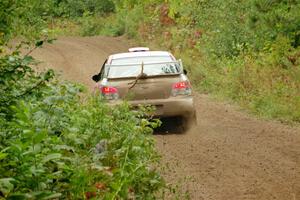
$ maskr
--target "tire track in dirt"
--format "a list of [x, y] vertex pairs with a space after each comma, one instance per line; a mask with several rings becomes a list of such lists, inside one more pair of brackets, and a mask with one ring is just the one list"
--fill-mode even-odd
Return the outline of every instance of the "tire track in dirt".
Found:
[[170, 163], [169, 166], [179, 161], [178, 166], [170, 167], [174, 172], [166, 175], [172, 180], [183, 179], [186, 175], [191, 176], [190, 181], [186, 181], [184, 185], [185, 189], [189, 189], [191, 193], [192, 199], [259, 199], [263, 200], [274, 199], [300, 199], [300, 129], [286, 126], [275, 122], [261, 121], [238, 111], [235, 107], [222, 103], [215, 102], [205, 95], [196, 94], [196, 102], [198, 118], [198, 124], [196, 128], [187, 134], [183, 135], [160, 135], [157, 141], [159, 148], [164, 156], [164, 161]]
[[[189, 190], [191, 199], [220, 200], [267, 200], [271, 199], [286, 200], [300, 200], [300, 128], [288, 126], [275, 122], [256, 119], [242, 112], [238, 108], [228, 104], [214, 101], [208, 95], [195, 94], [195, 102], [197, 110], [198, 125], [186, 134], [162, 134], [154, 136], [157, 142], [157, 147], [162, 156], [162, 161], [168, 168], [164, 175], [168, 181], [175, 183], [179, 180], [183, 180], [181, 187], [182, 191]], [[52, 66], [56, 70], [61, 71], [63, 78], [82, 83], [92, 88], [94, 84], [90, 77], [99, 71], [101, 66], [108, 54], [125, 51], [132, 45], [124, 38], [97, 37], [61, 37], [52, 44], [48, 44], [34, 52], [33, 56], [44, 62], [41, 66], [46, 67]]]

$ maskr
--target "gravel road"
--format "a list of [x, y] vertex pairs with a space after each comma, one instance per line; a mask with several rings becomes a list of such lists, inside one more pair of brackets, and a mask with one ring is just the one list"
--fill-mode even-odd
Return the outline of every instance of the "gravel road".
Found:
[[[232, 200], [300, 200], [300, 128], [288, 126], [277, 122], [261, 120], [247, 114], [235, 106], [215, 101], [209, 96], [196, 93], [195, 98], [198, 120], [197, 126], [187, 133], [183, 134], [170, 133], [166, 134], [154, 134], [157, 143], [157, 147], [162, 156], [162, 161], [169, 169], [163, 174], [167, 180], [173, 183], [180, 182], [182, 191], [189, 190], [191, 199], [200, 200]], [[90, 77], [99, 71], [101, 66], [108, 54], [125, 51], [133, 44], [123, 38], [98, 37], [61, 37], [55, 42], [33, 52], [33, 56], [44, 62], [42, 66], [50, 67], [60, 72], [63, 78], [85, 84], [91, 89], [94, 84]]]

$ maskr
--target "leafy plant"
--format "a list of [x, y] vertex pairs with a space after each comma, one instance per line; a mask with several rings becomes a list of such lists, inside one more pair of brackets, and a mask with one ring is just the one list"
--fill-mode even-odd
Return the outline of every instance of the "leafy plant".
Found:
[[[1, 111], [0, 122], [0, 198], [11, 199], [88, 199], [92, 198], [111, 199], [129, 198], [144, 199], [153, 199], [158, 191], [163, 187], [163, 182], [153, 165], [159, 160], [154, 148], [154, 142], [151, 136], [152, 127], [159, 125], [159, 121], [149, 121], [144, 118], [149, 109], [142, 110], [138, 113], [131, 111], [129, 104], [123, 104], [116, 107], [108, 107], [100, 95], [92, 96], [85, 94], [86, 98], [81, 98], [82, 86], [56, 80], [52, 70], [38, 74], [30, 67], [36, 62], [28, 55], [23, 56], [17, 51], [0, 58], [0, 66], [1, 88], [0, 107]], [[37, 42], [36, 47], [40, 46], [43, 42]]]

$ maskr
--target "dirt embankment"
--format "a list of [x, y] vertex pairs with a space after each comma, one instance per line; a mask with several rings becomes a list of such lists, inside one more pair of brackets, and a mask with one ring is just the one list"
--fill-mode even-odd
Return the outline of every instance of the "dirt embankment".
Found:
[[[164, 174], [168, 181], [174, 182], [188, 178], [182, 182], [182, 190], [189, 190], [191, 199], [218, 200], [267, 200], [271, 199], [286, 200], [300, 200], [300, 128], [294, 128], [275, 122], [259, 120], [247, 115], [231, 105], [215, 102], [208, 96], [195, 93], [195, 101], [197, 109], [198, 125], [188, 133], [179, 135], [170, 133], [166, 134], [155, 135], [157, 142], [157, 147], [163, 158], [162, 162], [168, 166], [169, 170]], [[99, 71], [101, 65], [107, 56], [112, 53], [125, 51], [131, 46], [125, 39], [104, 37], [61, 37], [53, 44], [48, 44], [34, 52], [33, 56], [44, 62], [44, 66], [52, 67], [61, 73], [64, 78], [82, 83], [90, 87], [94, 85], [90, 77]]]

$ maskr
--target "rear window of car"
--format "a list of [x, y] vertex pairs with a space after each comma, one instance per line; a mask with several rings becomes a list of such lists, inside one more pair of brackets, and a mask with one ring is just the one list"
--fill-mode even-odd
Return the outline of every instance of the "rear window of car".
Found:
[[[165, 63], [145, 63], [143, 66], [143, 73], [148, 76], [155, 76], [168, 75], [177, 74], [181, 72], [181, 68], [179, 63], [177, 62], [169, 62]], [[142, 70], [142, 64], [132, 64], [124, 65], [124, 63], [121, 64], [123, 65], [110, 65], [108, 71], [107, 77], [110, 78], [121, 78], [132, 77], [136, 77], [141, 74]]]
[[113, 65], [120, 65], [133, 64], [150, 63], [170, 62], [172, 62], [173, 61], [171, 57], [169, 56], [140, 56], [138, 57], [127, 57], [123, 58], [113, 59], [111, 63]]

